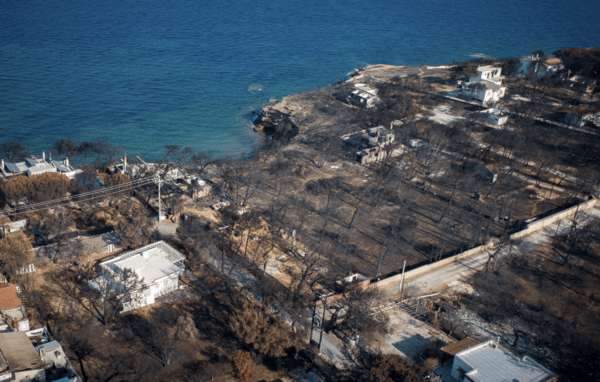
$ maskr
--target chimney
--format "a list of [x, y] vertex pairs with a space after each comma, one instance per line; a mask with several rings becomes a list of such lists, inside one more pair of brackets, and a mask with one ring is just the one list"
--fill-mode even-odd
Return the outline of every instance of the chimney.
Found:
[[1, 165], [0, 170], [3, 171], [4, 171], [4, 159], [1, 159]]
[[66, 167], [70, 166], [69, 165], [69, 161], [68, 157], [66, 157], [65, 162]]
[[44, 162], [45, 160], [45, 152], [42, 152], [42, 158]]

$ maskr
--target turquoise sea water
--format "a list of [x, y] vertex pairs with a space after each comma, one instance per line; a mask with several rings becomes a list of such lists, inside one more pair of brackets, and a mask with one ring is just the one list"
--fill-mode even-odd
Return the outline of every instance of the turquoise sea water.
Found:
[[161, 157], [165, 144], [176, 144], [223, 154], [232, 154], [247, 150], [259, 140], [244, 115], [266, 104], [268, 100], [332, 83], [356, 67], [379, 63], [402, 65], [439, 64], [468, 59], [470, 55], [481, 53], [492, 57], [523, 56], [539, 49], [549, 53], [560, 48], [600, 46], [600, 0], [540, 1], [379, 0], [234, 1], [150, 0], [0, 0], [0, 141], [21, 140], [36, 153], [47, 149], [55, 140], [65, 137], [78, 141], [105, 138], [125, 146], [128, 154], [138, 154], [150, 159]]

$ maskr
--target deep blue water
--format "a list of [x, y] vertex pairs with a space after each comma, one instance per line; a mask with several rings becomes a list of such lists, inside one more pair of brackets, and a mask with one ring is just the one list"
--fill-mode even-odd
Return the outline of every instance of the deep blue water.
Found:
[[232, 154], [247, 150], [259, 140], [243, 115], [275, 98], [332, 83], [356, 67], [379, 63], [402, 65], [439, 64], [468, 59], [470, 54], [482, 53], [492, 57], [523, 56], [539, 49], [549, 53], [561, 48], [600, 46], [600, 0], [563, 1], [509, 0], [505, 1], [411, 0], [337, 0], [239, 1], [145, 0], [0, 0], [0, 141], [19, 140], [36, 153], [47, 149], [55, 140], [65, 137], [78, 141], [104, 138], [127, 147], [127, 153], [142, 155], [149, 159], [161, 156], [165, 144], [176, 144], [223, 154]]

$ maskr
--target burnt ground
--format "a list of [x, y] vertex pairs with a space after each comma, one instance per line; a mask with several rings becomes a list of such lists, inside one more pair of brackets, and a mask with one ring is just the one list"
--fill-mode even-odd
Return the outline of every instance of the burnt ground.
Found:
[[[411, 88], [398, 86], [397, 93], [386, 88], [381, 91], [401, 101], [410, 98], [412, 106], [407, 109], [393, 103], [383, 111], [360, 109], [345, 102], [341, 95], [350, 88], [348, 82], [289, 97], [264, 109], [267, 117], [275, 110], [285, 114], [287, 120], [296, 126], [299, 134], [276, 149], [277, 153], [263, 160], [263, 169], [286, 160], [290, 169], [277, 181], [265, 171], [262, 184], [247, 204], [268, 212], [273, 205], [284, 206], [285, 215], [280, 223], [285, 230], [297, 229], [300, 239], [308, 243], [329, 244], [331, 248], [323, 253], [335, 274], [361, 273], [374, 278], [382, 254], [390, 242], [390, 227], [401, 210], [401, 225], [416, 226], [416, 230], [405, 229], [382, 261], [379, 276], [398, 271], [404, 260], [409, 268], [443, 258], [524, 226], [525, 220], [551, 213], [575, 202], [574, 196], [585, 188], [576, 179], [580, 172], [574, 164], [584, 159], [574, 157], [573, 153], [590, 138], [585, 134], [569, 131], [567, 139], [555, 126], [515, 119], [504, 129], [495, 129], [472, 120], [469, 116], [481, 108], [426, 95]], [[352, 150], [336, 138], [344, 134], [409, 116], [402, 127], [396, 128], [396, 146], [404, 153], [382, 165], [362, 166], [351, 159]], [[489, 165], [499, 176], [494, 184], [475, 178], [476, 165]], [[419, 80], [394, 71], [403, 70], [385, 67], [385, 78], [398, 81]], [[446, 124], [438, 123], [439, 107], [450, 116]], [[421, 147], [411, 148], [406, 142], [416, 138], [426, 143]], [[360, 81], [376, 87], [382, 83], [363, 77]], [[533, 142], [529, 147], [519, 134], [527, 128], [526, 137]], [[438, 70], [430, 72], [447, 81], [448, 74]], [[358, 202], [358, 211], [353, 226], [348, 228]]]

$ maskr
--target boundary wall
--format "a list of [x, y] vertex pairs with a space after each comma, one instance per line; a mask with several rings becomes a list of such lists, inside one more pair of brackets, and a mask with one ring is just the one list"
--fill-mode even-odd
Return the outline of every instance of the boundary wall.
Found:
[[[551, 224], [555, 223], [559, 220], [572, 217], [580, 211], [589, 209], [595, 206], [597, 199], [591, 196], [589, 200], [528, 224], [526, 228], [510, 235], [511, 240], [522, 238]], [[495, 247], [494, 243], [479, 246], [445, 259], [419, 267], [415, 269], [405, 272], [405, 284], [409, 278], [417, 277], [447, 265], [476, 255], [484, 251]], [[402, 274], [397, 274], [381, 280], [373, 282], [370, 285], [374, 287], [387, 289], [393, 286], [397, 288], [402, 278]]]
[[517, 239], [528, 235], [532, 233], [556, 222], [559, 220], [572, 217], [579, 212], [577, 211], [583, 211], [591, 208], [595, 206], [597, 199], [592, 196], [588, 201], [582, 203], [557, 213], [550, 215], [546, 217], [533, 222], [529, 223], [526, 228], [520, 231], [514, 233], [509, 236], [511, 240]]
[[[419, 267], [409, 271], [405, 272], [405, 283], [408, 279], [416, 277], [445, 266], [451, 263], [460, 261], [480, 253], [486, 249], [489, 249], [495, 247], [493, 243], [485, 245], [479, 246], [460, 253], [454, 256], [432, 263]], [[390, 284], [399, 284], [402, 278], [402, 273], [395, 275], [379, 281], [371, 283], [372, 286], [380, 288], [387, 288], [391, 286]]]

